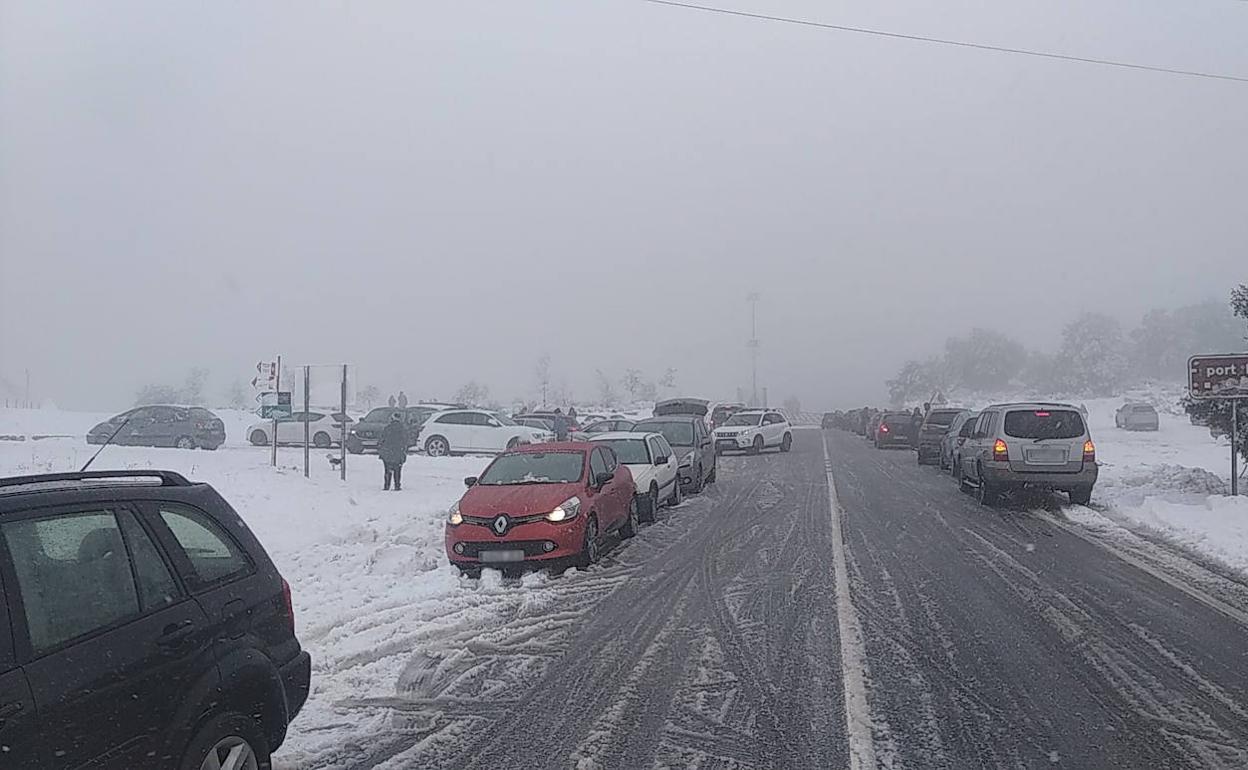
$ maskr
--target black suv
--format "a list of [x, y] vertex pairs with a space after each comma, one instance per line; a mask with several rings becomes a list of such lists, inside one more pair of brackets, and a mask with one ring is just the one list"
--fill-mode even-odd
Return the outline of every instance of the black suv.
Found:
[[422, 404], [408, 407], [378, 407], [371, 410], [353, 426], [350, 428], [346, 447], [351, 454], [361, 454], [367, 450], [375, 452], [382, 431], [395, 413], [402, 415], [408, 432], [409, 448], [416, 445], [420, 431], [424, 423], [432, 414], [450, 407], [439, 405]]
[[268, 768], [270, 753], [282, 744], [289, 724], [308, 698], [311, 660], [296, 638], [289, 587], [237, 513], [212, 487], [167, 471], [100, 471], [0, 478], [0, 756], [0, 767], [27, 770], [58, 770], [81, 767], [198, 770], [211, 767]]
[[200, 407], [186, 407], [162, 405], [152, 405], [129, 410], [93, 427], [87, 434], [86, 439], [89, 444], [104, 444], [115, 434], [111, 444], [135, 446], [217, 449], [225, 442], [226, 436], [223, 422], [210, 410]]

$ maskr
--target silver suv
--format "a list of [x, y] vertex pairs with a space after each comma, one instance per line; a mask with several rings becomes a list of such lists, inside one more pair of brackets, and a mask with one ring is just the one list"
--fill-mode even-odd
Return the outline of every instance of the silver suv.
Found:
[[954, 469], [963, 491], [974, 491], [981, 504], [994, 505], [1003, 493], [1026, 487], [1041, 488], [1067, 492], [1072, 503], [1087, 505], [1099, 474], [1095, 451], [1084, 417], [1077, 407], [1058, 403], [1011, 403], [990, 406], [982, 411], [961, 451], [960, 466]]

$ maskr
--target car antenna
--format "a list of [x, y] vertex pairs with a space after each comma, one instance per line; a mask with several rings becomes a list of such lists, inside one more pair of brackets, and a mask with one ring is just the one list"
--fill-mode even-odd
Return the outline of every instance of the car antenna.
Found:
[[84, 465], [79, 472], [85, 472], [96, 458], [128, 424], [133, 416], [132, 415], [124, 420]]

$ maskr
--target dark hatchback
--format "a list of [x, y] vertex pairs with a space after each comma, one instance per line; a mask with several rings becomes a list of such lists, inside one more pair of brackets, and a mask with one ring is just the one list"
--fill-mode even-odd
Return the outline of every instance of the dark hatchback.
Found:
[[360, 454], [367, 450], [375, 451], [382, 431], [395, 413], [401, 414], [408, 431], [409, 448], [416, 445], [421, 428], [430, 415], [449, 407], [429, 405], [419, 405], [404, 407], [380, 407], [372, 409], [351, 428], [347, 440], [346, 450], [354, 454]]
[[880, 416], [876, 422], [873, 437], [876, 448], [896, 447], [900, 446], [908, 448], [912, 447], [912, 440], [914, 424], [912, 414], [905, 412], [890, 412]]
[[918, 465], [940, 463], [942, 441], [951, 424], [964, 410], [960, 409], [938, 408], [930, 411], [926, 416], [920, 426], [916, 442]]
[[188, 407], [165, 405], [153, 405], [140, 407], [121, 413], [94, 427], [87, 433], [86, 439], [89, 444], [105, 444], [113, 434], [112, 444], [128, 446], [171, 447], [186, 449], [200, 448], [214, 450], [224, 444], [226, 437], [224, 423], [210, 410], [200, 407]]
[[268, 768], [270, 754], [284, 742], [288, 725], [307, 700], [311, 661], [296, 637], [289, 587], [237, 513], [212, 487], [167, 471], [102, 471], [0, 478], [0, 725], [1, 767], [40, 770], [89, 767], [164, 770], [200, 770], [207, 767]]

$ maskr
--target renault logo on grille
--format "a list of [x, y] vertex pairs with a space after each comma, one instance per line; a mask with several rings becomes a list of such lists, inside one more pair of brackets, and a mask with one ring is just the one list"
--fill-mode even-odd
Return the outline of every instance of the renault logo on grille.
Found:
[[499, 514], [493, 521], [491, 525], [492, 529], [500, 536], [505, 534], [509, 528], [510, 524], [510, 521], [506, 514]]

